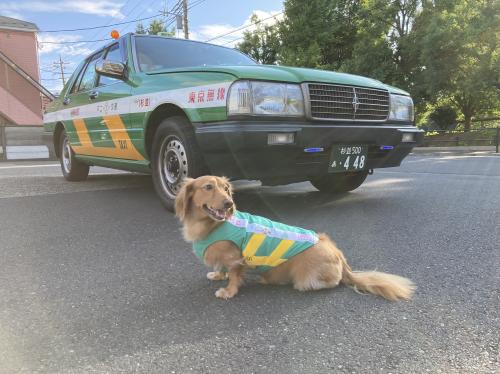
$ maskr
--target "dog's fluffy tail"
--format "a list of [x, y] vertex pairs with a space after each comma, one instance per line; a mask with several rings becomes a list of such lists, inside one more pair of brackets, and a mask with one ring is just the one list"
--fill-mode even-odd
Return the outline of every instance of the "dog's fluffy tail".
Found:
[[356, 290], [382, 296], [387, 299], [394, 301], [402, 299], [407, 300], [411, 298], [416, 287], [412, 281], [406, 278], [397, 275], [374, 271], [352, 271], [342, 254], [343, 269], [342, 274], [342, 283], [351, 286]]

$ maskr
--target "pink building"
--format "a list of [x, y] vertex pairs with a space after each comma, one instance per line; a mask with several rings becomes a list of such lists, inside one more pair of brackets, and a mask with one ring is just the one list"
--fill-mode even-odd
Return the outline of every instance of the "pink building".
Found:
[[50, 93], [39, 83], [39, 75], [38, 52], [36, 33], [38, 29], [36, 25], [32, 23], [7, 17], [0, 16], [0, 125], [5, 124], [24, 125], [28, 124], [35, 125], [42, 124], [42, 95], [51, 97]]

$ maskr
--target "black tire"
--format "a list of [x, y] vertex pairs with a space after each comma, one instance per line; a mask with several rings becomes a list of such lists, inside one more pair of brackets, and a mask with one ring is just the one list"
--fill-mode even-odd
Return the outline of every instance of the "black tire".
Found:
[[183, 179], [187, 177], [195, 178], [202, 175], [207, 174], [208, 171], [206, 167], [200, 150], [196, 142], [194, 133], [191, 124], [185, 117], [179, 116], [173, 116], [162, 121], [156, 131], [152, 145], [151, 158], [152, 176], [155, 189], [163, 205], [170, 211], [174, 212], [174, 207], [175, 197], [179, 190]]
[[60, 135], [59, 143], [60, 157], [60, 161], [62, 173], [65, 179], [72, 182], [77, 181], [83, 181], [87, 179], [89, 172], [89, 165], [86, 164], [76, 159], [75, 155], [69, 143], [69, 140], [65, 131], [63, 130]]
[[362, 172], [357, 172], [341, 174], [329, 174], [319, 177], [311, 179], [310, 182], [320, 191], [324, 193], [332, 193], [330, 194], [345, 193], [354, 190], [360, 186], [365, 180], [369, 172], [364, 171]]

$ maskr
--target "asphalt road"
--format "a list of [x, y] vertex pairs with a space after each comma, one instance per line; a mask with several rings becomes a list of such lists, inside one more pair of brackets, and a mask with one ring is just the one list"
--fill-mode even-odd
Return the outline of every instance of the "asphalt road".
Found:
[[392, 303], [376, 297], [360, 295], [345, 287], [312, 293], [300, 293], [290, 288], [259, 286], [251, 278], [236, 298], [225, 302], [213, 296], [220, 285], [206, 280], [205, 270], [181, 238], [178, 221], [160, 206], [147, 176], [117, 173], [98, 168], [86, 183], [63, 182], [59, 169], [51, 163], [23, 164], [0, 163], [0, 373], [320, 373], [499, 373], [500, 319], [500, 156], [489, 153], [482, 154], [442, 155], [422, 154], [409, 156], [402, 167], [377, 171], [355, 192], [332, 198], [319, 194], [307, 183], [271, 188], [242, 183], [236, 198], [238, 208], [330, 234], [344, 251], [354, 269], [376, 269], [408, 276], [419, 286], [413, 302]]

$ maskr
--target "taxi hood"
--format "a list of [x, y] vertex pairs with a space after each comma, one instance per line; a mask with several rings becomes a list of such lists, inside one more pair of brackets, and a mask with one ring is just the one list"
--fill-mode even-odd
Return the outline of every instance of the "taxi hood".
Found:
[[195, 67], [172, 69], [152, 72], [148, 74], [157, 74], [177, 72], [210, 72], [227, 73], [239, 79], [246, 79], [285, 82], [293, 83], [316, 82], [366, 87], [371, 88], [386, 89], [394, 93], [409, 95], [404, 91], [399, 89], [385, 84], [377, 80], [357, 75], [314, 69], [283, 66], [271, 65], [257, 65], [215, 66], [209, 66]]

